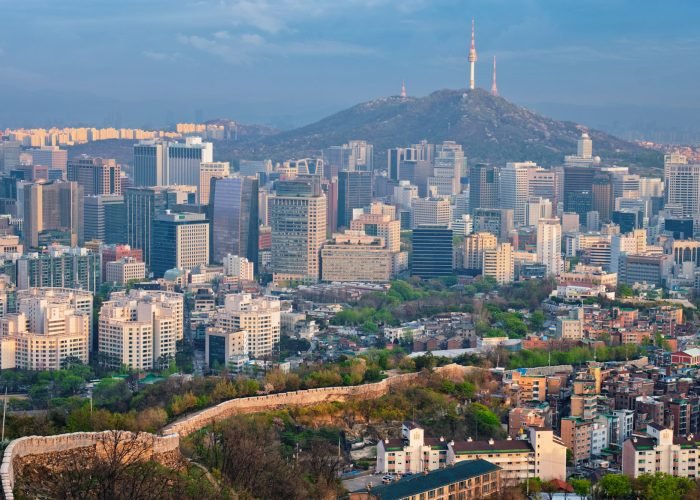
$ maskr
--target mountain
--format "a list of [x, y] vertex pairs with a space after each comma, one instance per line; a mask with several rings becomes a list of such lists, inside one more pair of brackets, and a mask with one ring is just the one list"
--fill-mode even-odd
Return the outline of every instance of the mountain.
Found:
[[[480, 89], [472, 90], [439, 90], [425, 97], [387, 97], [360, 104], [303, 127], [256, 139], [217, 145], [219, 157], [223, 159], [256, 159], [271, 158], [277, 161], [319, 154], [321, 149], [356, 139], [363, 139], [375, 145], [375, 165], [385, 165], [387, 148], [409, 145], [425, 139], [434, 144], [450, 139], [462, 145], [470, 162], [486, 162], [502, 164], [508, 161], [535, 161], [544, 166], [562, 164], [564, 155], [576, 153], [576, 142], [584, 128], [572, 122], [552, 120]], [[594, 145], [594, 154], [602, 157], [604, 164], [614, 163], [641, 167], [659, 167], [662, 163], [661, 155], [598, 130], [589, 130]]]

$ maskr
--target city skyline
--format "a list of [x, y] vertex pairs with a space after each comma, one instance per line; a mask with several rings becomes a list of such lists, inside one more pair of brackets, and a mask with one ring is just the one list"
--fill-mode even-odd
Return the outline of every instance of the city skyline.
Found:
[[[492, 57], [499, 59], [499, 91], [508, 99], [563, 118], [579, 120], [599, 109], [602, 121], [613, 109], [622, 121], [641, 109], [668, 107], [673, 113], [686, 111], [698, 95], [693, 85], [697, 68], [688, 64], [699, 44], [691, 22], [698, 7], [686, 1], [671, 9], [655, 4], [633, 10], [631, 2], [581, 2], [572, 7], [534, 1], [511, 4], [487, 2], [421, 1], [355, 0], [330, 4], [314, 0], [202, 2], [152, 2], [147, 5], [101, 5], [88, 10], [71, 2], [58, 8], [49, 2], [35, 0], [7, 8], [0, 24], [0, 88], [9, 98], [0, 117], [9, 126], [85, 123], [129, 126], [160, 125], [226, 116], [246, 122], [268, 123], [282, 127], [302, 125], [350, 105], [386, 95], [398, 95], [404, 80], [409, 95], [422, 96], [440, 88], [467, 88], [471, 17], [476, 19], [477, 66], [476, 87], [490, 88]], [[30, 26], [40, 35], [29, 39], [19, 35]], [[617, 21], [623, 13], [627, 20], [622, 27]], [[670, 83], [667, 74], [677, 75]]]

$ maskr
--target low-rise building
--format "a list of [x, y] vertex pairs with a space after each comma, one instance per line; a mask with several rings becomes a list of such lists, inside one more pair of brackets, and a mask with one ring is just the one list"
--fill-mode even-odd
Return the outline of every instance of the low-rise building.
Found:
[[390, 282], [393, 272], [393, 261], [392, 254], [385, 244], [384, 238], [366, 235], [361, 231], [347, 231], [342, 234], [335, 234], [333, 240], [325, 244], [321, 250], [322, 272], [322, 281], [331, 282]]
[[106, 263], [106, 281], [118, 284], [119, 285], [125, 285], [131, 281], [138, 280], [145, 280], [146, 268], [145, 263], [139, 261], [132, 257], [123, 257], [116, 261]]
[[658, 472], [694, 479], [698, 477], [698, 464], [700, 464], [700, 444], [692, 434], [686, 437], [674, 437], [672, 429], [655, 424], [648, 424], [646, 434], [634, 434], [624, 442], [622, 454], [622, 470], [624, 474], [632, 478], [636, 478], [643, 474], [654, 474]]

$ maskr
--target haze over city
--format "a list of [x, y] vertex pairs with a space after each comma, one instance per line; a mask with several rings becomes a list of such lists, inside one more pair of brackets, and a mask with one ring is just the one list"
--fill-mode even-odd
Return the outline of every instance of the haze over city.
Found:
[[693, 63], [700, 44], [695, 25], [700, 9], [696, 1], [678, 1], [670, 9], [662, 2], [615, 1], [557, 2], [546, 1], [354, 0], [331, 2], [324, 0], [174, 0], [99, 2], [28, 0], [20, 2], [0, 0], [0, 121], [6, 126], [39, 126], [76, 124], [161, 127], [179, 121], [227, 117], [250, 123], [263, 123], [284, 128], [302, 125], [359, 102], [398, 93], [404, 79], [410, 95], [422, 96], [441, 88], [465, 88], [464, 64], [468, 48], [470, 19], [475, 17], [480, 56], [477, 86], [490, 86], [490, 60], [498, 56], [500, 93], [515, 102], [563, 119], [569, 119], [621, 132], [646, 123], [652, 132], [677, 127], [679, 118], [690, 119], [683, 127], [695, 131], [700, 66]]

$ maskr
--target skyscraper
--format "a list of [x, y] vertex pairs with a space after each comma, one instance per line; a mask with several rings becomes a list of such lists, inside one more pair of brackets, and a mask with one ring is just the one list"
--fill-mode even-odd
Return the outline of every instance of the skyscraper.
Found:
[[499, 182], [499, 172], [495, 167], [484, 164], [476, 164], [470, 168], [470, 185], [469, 189], [470, 211], [472, 214], [478, 208], [498, 208]]
[[209, 163], [213, 162], [213, 146], [211, 142], [202, 142], [201, 138], [197, 137], [187, 137], [185, 143], [172, 142], [167, 144], [167, 163], [165, 184], [170, 185], [183, 185], [198, 186], [200, 182], [200, 168], [202, 163]]
[[682, 217], [696, 217], [700, 212], [700, 164], [688, 164], [686, 157], [678, 154], [672, 154], [664, 156], [664, 173], [666, 200], [666, 204], [682, 207]]
[[527, 205], [530, 194], [529, 182], [532, 175], [529, 171], [538, 169], [536, 163], [532, 162], [510, 162], [500, 171], [500, 181], [499, 185], [500, 193], [501, 207], [506, 208], [513, 209], [514, 224], [518, 226], [526, 224], [526, 217]]
[[434, 225], [424, 225], [413, 230], [413, 252], [411, 264], [411, 275], [420, 277], [425, 279], [451, 275], [453, 271], [453, 231], [446, 226]]
[[159, 141], [151, 140], [149, 141], [142, 141], [134, 145], [134, 155], [132, 169], [132, 174], [134, 182], [134, 186], [160, 186], [166, 184], [167, 147], [167, 143]]
[[168, 210], [164, 213], [157, 215], [153, 221], [152, 242], [152, 248], [158, 249], [151, 254], [151, 271], [158, 277], [162, 277], [168, 269], [184, 269], [189, 270], [201, 265], [206, 265], [209, 261], [209, 224], [205, 214], [187, 213], [175, 213]]
[[151, 232], [153, 221], [156, 215], [163, 212], [168, 207], [166, 192], [163, 187], [136, 187], [127, 189], [125, 194], [127, 242], [133, 248], [143, 250], [143, 261], [150, 267], [151, 263]]
[[126, 239], [125, 213], [124, 197], [117, 195], [106, 195], [100, 195], [86, 196], [84, 199], [83, 220], [84, 232], [84, 238], [86, 241], [93, 240], [97, 240], [107, 244], [118, 243], [124, 243]]
[[435, 187], [437, 196], [451, 196], [460, 192], [460, 180], [463, 175], [466, 168], [466, 160], [461, 146], [452, 141], [446, 141], [437, 147], [436, 154], [434, 161], [433, 175], [428, 180], [428, 189]]
[[320, 276], [320, 256], [321, 248], [326, 238], [326, 199], [321, 189], [319, 177], [309, 176], [276, 183], [276, 195], [270, 198], [269, 208], [272, 242], [272, 265], [275, 281], [298, 280], [316, 282]]
[[120, 167], [114, 159], [93, 158], [85, 155], [72, 159], [68, 162], [67, 173], [69, 181], [75, 181], [83, 187], [85, 196], [109, 194], [121, 195], [121, 186]]
[[581, 218], [585, 218], [586, 213], [592, 209], [592, 203], [593, 179], [598, 174], [600, 169], [588, 166], [567, 166], [564, 170], [564, 211], [578, 212]]
[[61, 178], [66, 179], [67, 163], [67, 151], [61, 149], [57, 146], [42, 146], [39, 148], [28, 149], [25, 153], [31, 154], [33, 165], [41, 165], [45, 166], [49, 169], [62, 172]]
[[546, 266], [548, 275], [557, 275], [563, 270], [561, 252], [561, 235], [562, 233], [560, 221], [556, 218], [548, 219], [541, 218], [538, 222], [537, 241], [537, 261]]
[[211, 254], [212, 262], [221, 263], [227, 254], [235, 255], [246, 258], [257, 267], [258, 263], [258, 241], [259, 229], [258, 216], [259, 210], [258, 179], [253, 177], [246, 177], [236, 176], [232, 177], [211, 179], [211, 191], [209, 207], [209, 219], [211, 223], [210, 233], [211, 237]]
[[74, 182], [56, 181], [47, 182], [44, 181], [25, 185], [23, 190], [24, 200], [24, 223], [23, 234], [25, 248], [38, 247], [40, 239], [40, 234], [45, 231], [57, 231], [66, 234], [64, 242], [72, 246], [82, 243], [83, 239], [83, 188]]
[[348, 228], [353, 217], [353, 209], [368, 207], [372, 201], [372, 172], [364, 171], [342, 171], [338, 173], [338, 227]]

